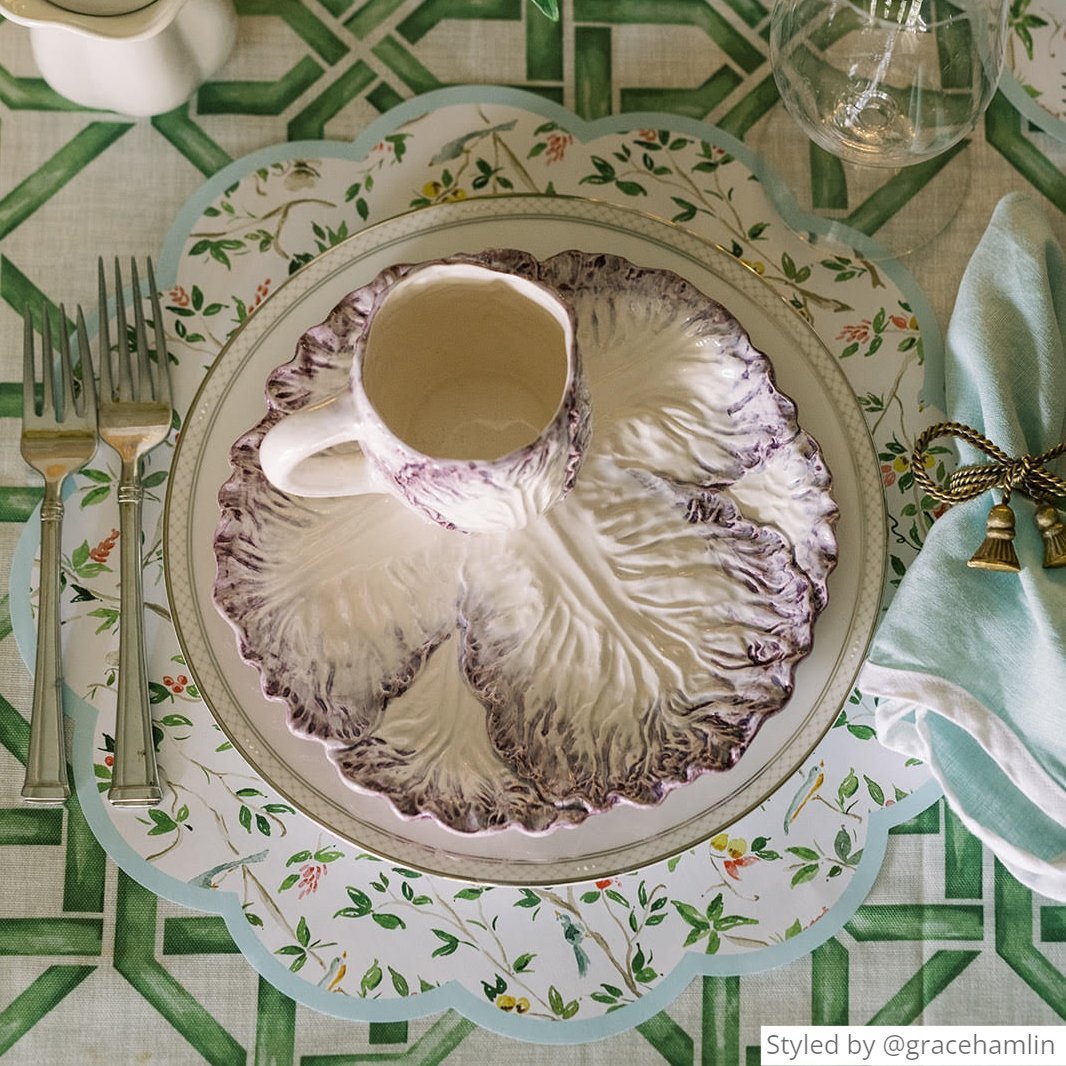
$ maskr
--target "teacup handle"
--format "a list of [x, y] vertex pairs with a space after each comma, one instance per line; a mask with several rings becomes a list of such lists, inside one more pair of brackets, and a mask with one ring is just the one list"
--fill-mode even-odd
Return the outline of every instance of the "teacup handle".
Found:
[[319, 454], [332, 447], [348, 443], [359, 443], [361, 432], [360, 421], [350, 394], [342, 393], [318, 405], [288, 414], [270, 428], [264, 436], [259, 449], [260, 464], [266, 477], [275, 487], [293, 495], [308, 497], [342, 496], [388, 492], [363, 454], [327, 455]]

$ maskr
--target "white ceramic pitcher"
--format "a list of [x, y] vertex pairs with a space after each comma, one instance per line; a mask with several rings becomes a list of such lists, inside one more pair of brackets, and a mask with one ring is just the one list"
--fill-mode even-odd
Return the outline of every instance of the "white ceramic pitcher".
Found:
[[42, 77], [55, 91], [75, 102], [91, 108], [111, 110], [133, 116], [161, 114], [180, 105], [224, 63], [236, 38], [236, 15], [232, 0], [64, 0], [64, 6], [45, 0], [0, 0], [0, 15], [29, 28], [32, 51]]

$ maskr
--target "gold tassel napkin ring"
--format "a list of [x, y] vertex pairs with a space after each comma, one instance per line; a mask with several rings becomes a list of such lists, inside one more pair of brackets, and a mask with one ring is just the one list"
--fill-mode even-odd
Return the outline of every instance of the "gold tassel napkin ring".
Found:
[[[973, 499], [989, 490], [998, 489], [1003, 493], [1002, 501], [993, 505], [988, 515], [985, 539], [968, 563], [971, 567], [1017, 573], [1021, 568], [1014, 548], [1015, 516], [1009, 502], [1013, 491], [1027, 496], [1039, 505], [1034, 519], [1044, 541], [1044, 566], [1050, 568], [1066, 566], [1066, 525], [1050, 500], [1066, 496], [1066, 481], [1047, 470], [1046, 465], [1066, 452], [1066, 440], [1041, 455], [1013, 458], [970, 426], [956, 422], [941, 422], [924, 431], [916, 441], [911, 457], [911, 472], [917, 485], [938, 501], [953, 504]], [[952, 472], [945, 486], [937, 485], [928, 474], [924, 454], [933, 441], [945, 436], [957, 437], [984, 452], [993, 462], [962, 467]]]
[[1021, 568], [1013, 543], [1015, 531], [1015, 518], [1013, 509], [1004, 501], [992, 507], [987, 518], [985, 539], [968, 562], [968, 566], [976, 568], [1017, 573]]
[[1043, 505], [1036, 511], [1035, 520], [1044, 540], [1044, 566], [1050, 568], [1060, 567], [1066, 565], [1066, 528], [1058, 511], [1052, 505]]

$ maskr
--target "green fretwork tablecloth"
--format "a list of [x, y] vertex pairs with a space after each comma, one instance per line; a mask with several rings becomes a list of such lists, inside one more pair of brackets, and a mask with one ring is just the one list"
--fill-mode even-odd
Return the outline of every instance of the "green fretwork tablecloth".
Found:
[[[841, 930], [806, 957], [771, 971], [697, 978], [662, 1012], [621, 1035], [564, 1048], [524, 1043], [479, 1027], [456, 1012], [371, 1023], [341, 1020], [300, 1005], [259, 976], [243, 958], [221, 919], [184, 909], [157, 897], [113, 864], [94, 837], [76, 800], [65, 811], [28, 809], [19, 803], [31, 681], [16, 649], [6, 594], [0, 612], [0, 1050], [11, 1063], [100, 1062], [337, 1064], [367, 1061], [757, 1063], [760, 1024], [1060, 1024], [1066, 1015], [1066, 908], [1040, 899], [1014, 882], [939, 802], [892, 831], [879, 877], [867, 899]], [[19, 533], [40, 499], [40, 488], [18, 453], [22, 308], [30, 299], [94, 305], [94, 256], [157, 254], [179, 210], [202, 183], [237, 158], [270, 145], [297, 140], [353, 141], [377, 117], [417, 94], [466, 83], [519, 87], [590, 120], [627, 112], [659, 112], [705, 121], [752, 145], [780, 111], [765, 55], [768, 5], [760, 0], [564, 0], [562, 22], [554, 26], [520, 0], [240, 0], [239, 42], [227, 65], [186, 106], [149, 121], [81, 110], [54, 95], [37, 77], [24, 29], [0, 24], [0, 436], [0, 571], [4, 591]], [[1061, 239], [1066, 237], [1061, 37], [1050, 2], [1015, 7], [1010, 76], [959, 161], [969, 163], [970, 191], [952, 227], [906, 263], [944, 327], [963, 267], [1001, 194], [1026, 190], [1044, 204]]]

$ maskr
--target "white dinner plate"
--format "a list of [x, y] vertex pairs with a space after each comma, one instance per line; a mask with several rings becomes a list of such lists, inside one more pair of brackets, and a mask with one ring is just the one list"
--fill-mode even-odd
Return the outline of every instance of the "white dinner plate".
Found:
[[[608, 204], [563, 197], [507, 197], [440, 205], [383, 222], [324, 252], [273, 294], [231, 339], [208, 374], [185, 420], [169, 484], [165, 522], [167, 579], [179, 640], [199, 687], [221, 728], [256, 771], [292, 804], [336, 835], [391, 860], [435, 874], [494, 883], [547, 884], [605, 876], [665, 858], [714, 834], [763, 801], [799, 767], [835, 719], [853, 684], [876, 620], [886, 555], [884, 514], [878, 463], [860, 410], [844, 375], [809, 326], [758, 276], [729, 254], [664, 221]], [[674, 271], [731, 311], [774, 366], [777, 385], [797, 403], [800, 425], [817, 440], [830, 470], [840, 515], [837, 527], [839, 561], [829, 580], [829, 603], [817, 622], [812, 653], [797, 668], [793, 694], [783, 709], [766, 721], [743, 756], [728, 770], [706, 773], [651, 806], [620, 805], [547, 833], [530, 833], [514, 826], [477, 835], [452, 831], [431, 818], [404, 818], [384, 797], [353, 789], [339, 776], [320, 743], [289, 731], [284, 704], [263, 696], [258, 671], [241, 656], [235, 634], [211, 601], [216, 572], [213, 542], [219, 519], [218, 491], [230, 475], [229, 448], [265, 415], [264, 384], [271, 371], [292, 358], [299, 337], [341, 301], [387, 266], [500, 247], [520, 248], [541, 259], [568, 249], [611, 253], [643, 267]]]

